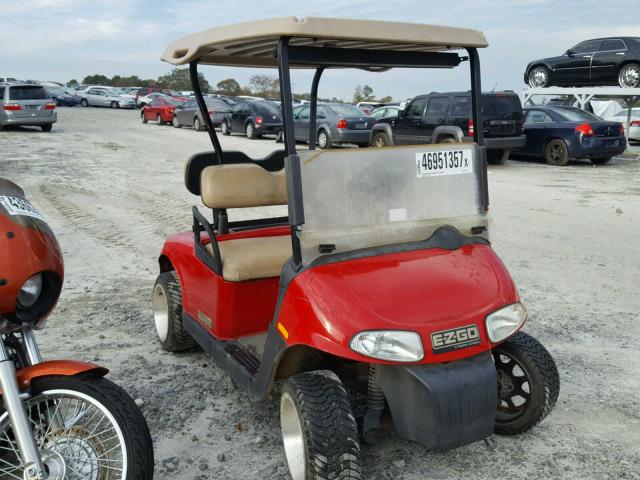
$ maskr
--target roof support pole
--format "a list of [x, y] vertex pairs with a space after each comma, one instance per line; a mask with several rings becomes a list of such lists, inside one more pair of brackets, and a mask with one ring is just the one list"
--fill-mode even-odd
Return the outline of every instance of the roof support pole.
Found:
[[322, 74], [324, 70], [324, 67], [320, 67], [316, 69], [313, 79], [310, 97], [310, 115], [309, 138], [309, 150], [315, 150], [316, 144], [317, 105], [317, 99], [318, 85]]
[[191, 82], [194, 90], [194, 94], [202, 117], [204, 121], [210, 138], [216, 154], [217, 154], [219, 164], [223, 164], [223, 151], [210, 117], [208, 111], [204, 97], [199, 83], [197, 65], [197, 61], [193, 61], [189, 63], [189, 67]]
[[472, 116], [474, 124], [474, 142], [478, 144], [480, 148], [479, 151], [481, 158], [480, 164], [482, 169], [479, 176], [479, 187], [481, 198], [481, 203], [486, 212], [489, 206], [488, 180], [486, 150], [484, 143], [483, 123], [482, 114], [482, 94], [479, 55], [476, 48], [467, 48], [470, 60], [470, 73], [471, 87], [472, 109]]

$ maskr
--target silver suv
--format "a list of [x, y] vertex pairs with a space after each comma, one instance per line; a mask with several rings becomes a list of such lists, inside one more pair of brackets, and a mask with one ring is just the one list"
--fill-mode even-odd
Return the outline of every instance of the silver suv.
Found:
[[56, 105], [46, 90], [42, 85], [32, 84], [0, 84], [0, 130], [7, 126], [40, 126], [43, 131], [47, 132], [51, 131], [53, 123], [57, 121]]

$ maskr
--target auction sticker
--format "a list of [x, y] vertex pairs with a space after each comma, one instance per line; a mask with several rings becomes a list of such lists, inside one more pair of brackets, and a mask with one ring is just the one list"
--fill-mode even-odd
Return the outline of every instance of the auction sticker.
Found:
[[473, 171], [472, 151], [467, 149], [457, 149], [455, 150], [444, 150], [416, 153], [417, 174], [418, 178], [437, 176], [465, 174], [472, 173]]
[[26, 200], [20, 197], [6, 196], [0, 196], [0, 204], [2, 205], [9, 215], [16, 216], [28, 216], [40, 220], [44, 222], [45, 220], [33, 206]]

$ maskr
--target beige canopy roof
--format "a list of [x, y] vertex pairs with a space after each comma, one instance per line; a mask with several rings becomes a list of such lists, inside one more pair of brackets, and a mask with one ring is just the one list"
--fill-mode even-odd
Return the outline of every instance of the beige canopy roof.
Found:
[[471, 47], [480, 48], [489, 46], [483, 32], [470, 29], [438, 26], [424, 24], [311, 17], [302, 18], [290, 17], [279, 17], [218, 27], [185, 37], [170, 44], [162, 56], [162, 60], [175, 65], [183, 65], [195, 60], [202, 64], [256, 67], [273, 67], [278, 66], [272, 52], [282, 35], [291, 37], [289, 45], [386, 50], [412, 52], [428, 52]]

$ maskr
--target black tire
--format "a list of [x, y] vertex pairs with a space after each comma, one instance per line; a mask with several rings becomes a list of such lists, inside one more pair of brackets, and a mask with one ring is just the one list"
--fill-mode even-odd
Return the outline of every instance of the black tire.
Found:
[[255, 127], [252, 122], [248, 122], [245, 127], [245, 133], [246, 137], [250, 139], [254, 139], [258, 137], [256, 136], [255, 131]]
[[385, 132], [379, 131], [374, 134], [372, 138], [371, 145], [375, 147], [383, 147], [388, 146], [391, 144], [390, 140], [388, 136]]
[[156, 124], [159, 125], [164, 125], [164, 121], [162, 119], [160, 114], [158, 114], [156, 118]]
[[618, 83], [620, 87], [625, 88], [640, 88], [640, 64], [636, 63], [628, 63], [622, 66], [618, 74]]
[[603, 165], [608, 163], [612, 158], [613, 157], [602, 157], [598, 158], [591, 158], [591, 162], [596, 165]]
[[[523, 332], [519, 332], [511, 338], [493, 349], [494, 360], [498, 374], [499, 386], [499, 404], [494, 431], [498, 434], [505, 435], [516, 435], [527, 431], [542, 421], [553, 409], [559, 396], [560, 384], [559, 375], [555, 362], [547, 350], [534, 338]], [[518, 405], [514, 399], [519, 397], [525, 401]]]
[[56, 98], [55, 100], [56, 106], [61, 106], [61, 103], [59, 98]]
[[504, 164], [508, 156], [504, 150], [500, 149], [496, 150], [487, 150], [487, 163], [494, 165], [500, 165]]
[[550, 86], [549, 74], [549, 70], [545, 67], [541, 65], [532, 68], [529, 73], [527, 78], [529, 86], [532, 88], [544, 88]]
[[107, 379], [89, 375], [82, 375], [73, 377], [59, 376], [41, 377], [32, 381], [30, 389], [31, 401], [36, 400], [38, 396], [44, 392], [55, 390], [64, 390], [76, 392], [89, 396], [100, 404], [112, 415], [122, 433], [127, 452], [127, 462], [128, 468], [125, 480], [152, 480], [154, 465], [153, 443], [145, 419], [137, 406], [130, 396], [118, 386]]
[[360, 148], [368, 148], [370, 146], [368, 142], [366, 143], [359, 143], [356, 145]]
[[200, 131], [204, 130], [204, 129], [200, 120], [198, 116], [194, 117], [194, 127], [193, 127], [196, 131]]
[[[176, 271], [162, 272], [157, 278], [154, 287], [153, 303], [154, 315], [154, 320], [159, 341], [163, 349], [170, 352], [175, 352], [190, 349], [196, 346], [195, 341], [184, 328], [182, 322], [182, 311], [181, 288]], [[166, 319], [160, 317], [162, 308], [166, 308]]]
[[182, 125], [177, 118], [178, 117], [174, 115], [173, 119], [172, 120], [172, 125], [176, 128], [182, 128]]
[[145, 118], [144, 113], [145, 112], [141, 112], [141, 122], [144, 124], [148, 123], [148, 120]]
[[331, 140], [329, 134], [326, 130], [322, 129], [318, 132], [317, 141], [317, 146], [321, 149], [327, 149], [331, 148]]
[[221, 133], [226, 136], [232, 135], [231, 134], [231, 128], [228, 122], [226, 120], [222, 122], [221, 127]]
[[[359, 439], [357, 425], [352, 411], [349, 397], [340, 380], [332, 371], [316, 371], [298, 374], [287, 379], [282, 389], [281, 406], [281, 422], [286, 455], [292, 480], [361, 480], [362, 476]], [[289, 446], [285, 440], [293, 436], [302, 440], [300, 448]]]
[[111, 108], [114, 109], [119, 109], [120, 107], [119, 103], [116, 101], [112, 101], [111, 104]]
[[84, 98], [82, 100], [81, 98], [80, 105], [84, 107], [88, 107], [89, 105], [88, 100]]
[[42, 125], [41, 128], [43, 132], [50, 132], [52, 129], [53, 124], [44, 124], [46, 125]]
[[544, 152], [544, 158], [546, 162], [550, 165], [559, 166], [566, 166], [569, 160], [567, 144], [561, 139], [552, 139], [545, 145]]

